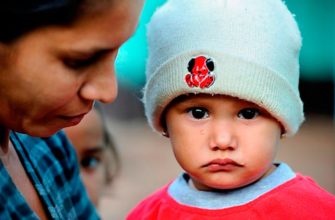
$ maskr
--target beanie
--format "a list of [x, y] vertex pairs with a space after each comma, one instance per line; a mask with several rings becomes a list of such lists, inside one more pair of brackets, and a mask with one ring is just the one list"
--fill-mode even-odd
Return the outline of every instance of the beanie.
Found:
[[156, 11], [147, 26], [148, 56], [146, 71], [147, 82], [143, 91], [143, 99], [146, 116], [151, 127], [158, 132], [164, 131], [161, 121], [163, 111], [172, 100], [181, 95], [192, 93], [219, 94], [233, 96], [256, 104], [265, 109], [282, 124], [285, 136], [291, 136], [296, 133], [304, 119], [303, 104], [300, 98], [298, 87], [299, 79], [299, 56], [301, 45], [301, 36], [296, 22], [286, 6], [281, 0], [169, 0]]

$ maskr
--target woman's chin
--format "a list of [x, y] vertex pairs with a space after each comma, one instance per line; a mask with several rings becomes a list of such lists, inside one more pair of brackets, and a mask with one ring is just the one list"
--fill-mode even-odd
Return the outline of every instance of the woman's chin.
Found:
[[30, 128], [19, 130], [13, 130], [15, 131], [26, 134], [31, 136], [36, 137], [46, 138], [51, 136], [63, 128], [65, 127], [61, 127], [57, 126], [57, 127], [52, 126], [54, 127], [42, 125], [40, 126], [35, 126], [37, 127], [31, 126]]

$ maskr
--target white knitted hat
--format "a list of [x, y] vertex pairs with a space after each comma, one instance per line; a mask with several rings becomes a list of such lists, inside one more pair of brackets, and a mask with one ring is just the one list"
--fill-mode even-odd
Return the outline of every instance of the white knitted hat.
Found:
[[147, 79], [143, 99], [145, 110], [150, 126], [158, 132], [162, 132], [161, 117], [166, 106], [175, 98], [183, 94], [194, 93], [222, 94], [237, 97], [254, 103], [264, 108], [278, 120], [284, 127], [286, 136], [291, 136], [296, 133], [304, 119], [303, 104], [300, 98], [298, 87], [299, 75], [299, 54], [301, 46], [301, 38], [299, 30], [292, 15], [281, 0], [168, 0], [166, 4], [157, 10], [148, 25], [148, 42], [149, 54], [146, 71]]

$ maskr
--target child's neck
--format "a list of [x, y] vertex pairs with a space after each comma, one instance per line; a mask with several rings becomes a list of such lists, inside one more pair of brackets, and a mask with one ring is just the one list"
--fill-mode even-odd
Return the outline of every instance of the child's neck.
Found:
[[[258, 181], [263, 178], [271, 174], [275, 170], [277, 166], [274, 164], [272, 164], [272, 165], [269, 169], [262, 177], [255, 181], [253, 183]], [[188, 184], [190, 188], [198, 191], [202, 191], [202, 190], [197, 188], [193, 181], [191, 177], [190, 177], [188, 181]]]
[[188, 182], [189, 187], [195, 190], [198, 190], [195, 186], [191, 177]]

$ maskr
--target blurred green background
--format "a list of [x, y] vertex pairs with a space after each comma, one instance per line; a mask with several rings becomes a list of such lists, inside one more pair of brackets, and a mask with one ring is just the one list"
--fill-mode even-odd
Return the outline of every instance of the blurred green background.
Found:
[[[305, 111], [325, 114], [334, 114], [334, 108], [335, 50], [335, 0], [306, 0], [302, 1], [294, 0], [286, 0], [285, 2], [292, 13], [294, 14], [300, 28], [303, 39], [303, 45], [300, 56], [301, 72], [300, 89], [302, 98], [305, 104]], [[116, 64], [116, 68], [120, 86], [122, 91], [129, 91], [139, 98], [141, 89], [145, 82], [145, 62], [147, 57], [146, 38], [146, 25], [155, 9], [167, 0], [146, 0], [139, 26], [134, 36], [125, 43], [120, 50]]]

